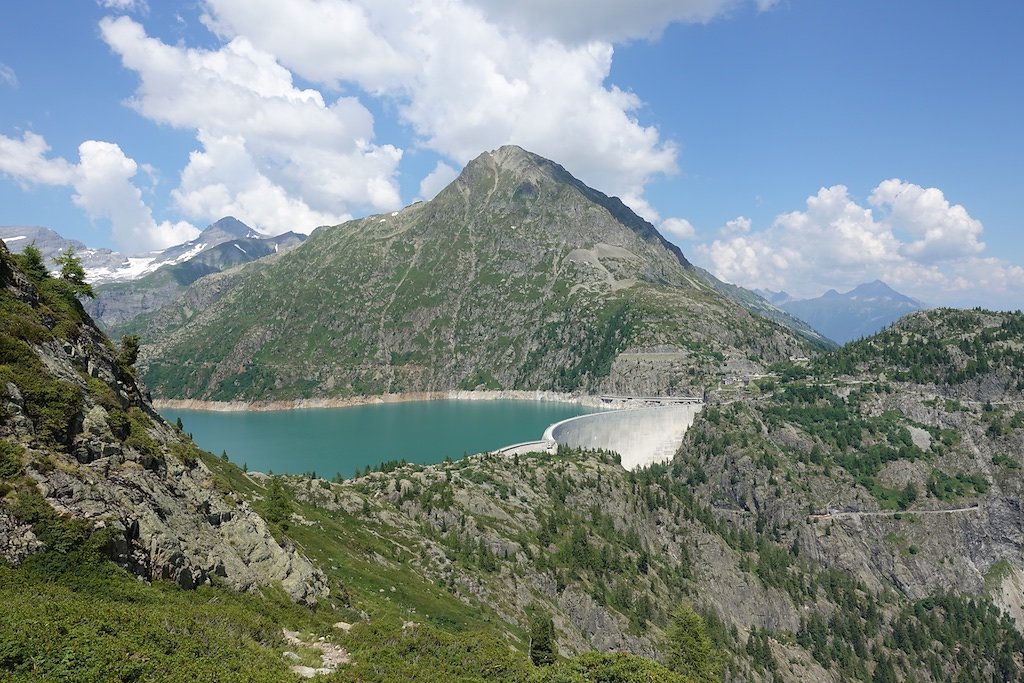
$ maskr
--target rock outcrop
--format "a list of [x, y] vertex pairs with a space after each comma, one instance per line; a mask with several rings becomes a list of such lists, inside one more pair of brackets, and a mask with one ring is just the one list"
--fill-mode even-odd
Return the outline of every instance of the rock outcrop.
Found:
[[28, 276], [4, 247], [0, 246], [0, 430], [3, 460], [0, 507], [0, 556], [17, 564], [29, 554], [47, 548], [47, 541], [33, 526], [49, 514], [29, 505], [40, 497], [64, 522], [74, 522], [91, 532], [103, 531], [111, 558], [144, 578], [171, 580], [186, 588], [219, 580], [243, 591], [279, 583], [294, 600], [313, 604], [328, 593], [326, 579], [306, 558], [275, 540], [264, 520], [244, 501], [221, 486], [203, 462], [204, 456], [186, 436], [166, 423], [156, 414], [129, 366], [88, 317], [61, 281], [40, 273]]

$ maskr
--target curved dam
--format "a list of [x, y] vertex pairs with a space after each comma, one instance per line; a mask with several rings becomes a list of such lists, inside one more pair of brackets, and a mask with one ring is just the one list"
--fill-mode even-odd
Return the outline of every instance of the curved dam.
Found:
[[703, 407], [702, 402], [658, 407], [614, 410], [575, 417], [550, 425], [543, 434], [543, 443], [589, 449], [603, 449], [618, 452], [621, 456], [621, 465], [628, 470], [671, 459], [679, 447], [685, 433]]

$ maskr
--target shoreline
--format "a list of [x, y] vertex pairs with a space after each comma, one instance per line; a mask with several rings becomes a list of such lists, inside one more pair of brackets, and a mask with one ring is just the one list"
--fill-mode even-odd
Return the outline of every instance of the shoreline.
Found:
[[505, 400], [568, 403], [593, 408], [614, 408], [614, 406], [604, 403], [595, 395], [578, 395], [551, 391], [507, 390], [449, 390], [430, 392], [411, 392], [338, 398], [311, 398], [275, 401], [208, 401], [192, 399], [153, 399], [152, 404], [156, 410], [189, 410], [215, 412], [264, 412], [313, 409], [340, 408], [404, 402], [446, 400], [468, 400], [472, 401]]

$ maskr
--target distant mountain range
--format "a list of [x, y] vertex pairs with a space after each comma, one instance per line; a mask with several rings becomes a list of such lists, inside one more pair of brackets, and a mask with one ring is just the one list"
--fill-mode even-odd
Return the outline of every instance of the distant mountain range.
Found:
[[239, 239], [269, 239], [265, 236], [233, 217], [225, 217], [210, 225], [196, 239], [164, 249], [136, 255], [129, 255], [106, 248], [93, 248], [77, 240], [66, 238], [50, 228], [35, 226], [0, 226], [0, 237], [12, 252], [19, 253], [29, 244], [34, 243], [53, 268], [53, 259], [69, 247], [73, 249], [85, 268], [88, 280], [93, 286], [110, 282], [132, 280], [152, 272], [165, 265], [184, 262], [206, 250], [229, 241]]
[[109, 330], [142, 314], [153, 311], [173, 301], [188, 286], [203, 276], [286, 250], [302, 242], [306, 235], [290, 232], [271, 237], [262, 234], [233, 217], [225, 217], [207, 227], [198, 237], [185, 243], [138, 256], [129, 256], [106, 248], [91, 248], [79, 241], [65, 238], [50, 228], [31, 226], [0, 226], [0, 237], [12, 252], [19, 252], [33, 242], [54, 269], [53, 259], [70, 246], [82, 261], [88, 279], [94, 286], [97, 298], [84, 302], [87, 311], [105, 329]]
[[802, 320], [833, 341], [842, 344], [874, 334], [911, 312], [928, 308], [924, 303], [896, 291], [880, 280], [860, 285], [844, 294], [831, 289], [819, 297], [807, 299], [796, 299], [784, 291], [755, 290], [758, 294], [779, 308]]

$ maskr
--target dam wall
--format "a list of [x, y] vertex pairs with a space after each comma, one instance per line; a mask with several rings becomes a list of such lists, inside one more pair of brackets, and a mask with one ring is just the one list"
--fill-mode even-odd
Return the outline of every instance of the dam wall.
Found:
[[680, 446], [685, 433], [703, 407], [702, 403], [645, 408], [625, 409], [584, 415], [568, 419], [549, 426], [543, 435], [543, 441], [577, 448], [610, 450], [620, 453], [622, 466], [629, 470], [671, 459]]

